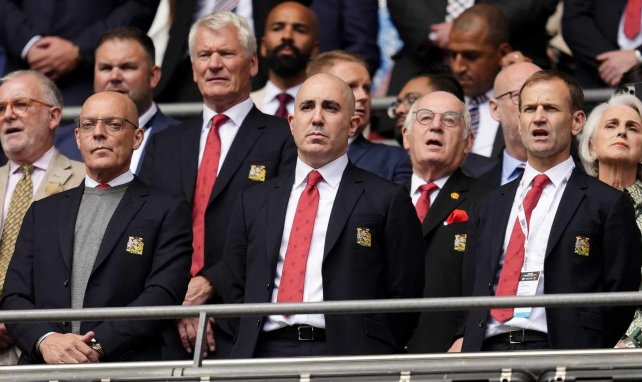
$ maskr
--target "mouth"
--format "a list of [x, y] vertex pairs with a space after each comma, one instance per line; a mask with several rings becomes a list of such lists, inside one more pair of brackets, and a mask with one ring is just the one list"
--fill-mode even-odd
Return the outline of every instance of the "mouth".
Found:
[[616, 146], [625, 148], [629, 148], [629, 145], [624, 142], [617, 142], [613, 143], [613, 146]]
[[532, 132], [532, 136], [535, 138], [547, 138], [549, 135], [548, 131], [544, 129], [534, 129]]
[[107, 86], [105, 90], [114, 91], [123, 94], [128, 94], [128, 93], [127, 89], [121, 88], [123, 87], [111, 86]]
[[430, 147], [442, 147], [443, 145], [444, 144], [440, 141], [435, 139], [430, 139], [426, 141], [426, 145]]
[[10, 135], [15, 133], [19, 133], [23, 131], [23, 128], [17, 127], [10, 127], [6, 129], [5, 128], [4, 135]]
[[111, 151], [111, 148], [101, 146], [91, 149], [90, 151], [92, 154], [97, 152], [106, 151]]

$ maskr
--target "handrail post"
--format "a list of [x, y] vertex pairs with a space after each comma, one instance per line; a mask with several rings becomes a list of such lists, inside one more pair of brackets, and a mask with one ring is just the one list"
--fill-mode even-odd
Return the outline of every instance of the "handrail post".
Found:
[[203, 357], [203, 352], [206, 340], [205, 339], [208, 317], [206, 312], [199, 312], [199, 321], [198, 326], [197, 337], [195, 345], [194, 350], [193, 366], [197, 368], [202, 367]]

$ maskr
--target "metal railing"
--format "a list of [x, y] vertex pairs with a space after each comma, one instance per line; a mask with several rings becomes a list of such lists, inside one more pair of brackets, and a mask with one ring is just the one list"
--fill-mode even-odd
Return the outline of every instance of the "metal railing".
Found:
[[[642, 350], [623, 351], [619, 349], [595, 351], [567, 351], [524, 353], [505, 353], [373, 356], [353, 357], [320, 357], [301, 359], [203, 361], [201, 352], [195, 351], [193, 361], [178, 361], [55, 366], [37, 365], [0, 367], [0, 380], [81, 380], [90, 378], [123, 380], [129, 378], [192, 380], [206, 378], [277, 378], [302, 378], [306, 375], [327, 376], [363, 377], [367, 380], [375, 375], [395, 375], [396, 380], [403, 380], [403, 373], [418, 374], [429, 374], [487, 372], [499, 372], [503, 369], [516, 369], [539, 373], [562, 365], [581, 369], [595, 366], [617, 368], [637, 368], [642, 380]], [[310, 303], [247, 304], [153, 307], [21, 310], [0, 311], [0, 322], [10, 323], [19, 322], [84, 320], [138, 320], [179, 318], [199, 316], [199, 330], [195, 348], [201, 349], [204, 343], [205, 325], [208, 316], [227, 317], [315, 313], [335, 314], [465, 310], [486, 309], [490, 307], [521, 307], [528, 306], [547, 307], [608, 306], [642, 305], [642, 292], [619, 292], [617, 293], [567, 294], [515, 297], [478, 297], [415, 299], [342, 301]]]

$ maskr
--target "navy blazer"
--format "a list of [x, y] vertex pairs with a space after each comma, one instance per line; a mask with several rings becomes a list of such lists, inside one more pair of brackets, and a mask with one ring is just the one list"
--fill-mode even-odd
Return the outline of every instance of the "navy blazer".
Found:
[[[62, 126], [60, 126], [56, 133], [54, 145], [61, 153], [71, 159], [79, 161], [83, 161], [75, 139], [75, 130], [76, 126], [73, 124]], [[172, 126], [179, 124], [181, 122], [166, 115], [159, 109], [148, 123], [151, 130], [150, 134], [153, 135], [158, 133]], [[136, 170], [135, 174], [139, 174], [143, 163], [146, 151], [146, 146], [138, 149], [143, 151]]]
[[[411, 298], [420, 297], [423, 286], [423, 243], [419, 222], [408, 193], [402, 188], [349, 164], [343, 174], [332, 209], [325, 239], [322, 269], [324, 301]], [[262, 185], [244, 191], [231, 218], [224, 258], [230, 284], [226, 289], [225, 301], [229, 303], [265, 303], [271, 300], [286, 212], [294, 180], [294, 170]], [[375, 314], [325, 315], [327, 348], [330, 354], [382, 354], [398, 352], [404, 347], [416, 324], [418, 313], [394, 314], [373, 313]], [[245, 358], [253, 356], [263, 321], [263, 317], [241, 317], [231, 356]], [[370, 242], [360, 244], [357, 238], [358, 230], [368, 230]]]
[[[494, 188], [483, 182], [468, 176], [458, 169], [449, 178], [430, 207], [422, 226], [422, 232], [427, 246], [425, 253], [425, 284], [423, 297], [433, 298], [442, 297], [462, 297], [462, 278], [464, 253], [466, 246], [467, 219], [450, 224], [445, 224], [449, 217], [455, 210], [464, 211], [469, 214], [473, 203]], [[416, 329], [407, 347], [409, 353], [447, 352], [455, 336], [462, 324], [464, 315], [462, 311], [446, 311], [440, 312], [422, 312]]]
[[[642, 248], [640, 233], [635, 221], [632, 203], [625, 194], [587, 175], [576, 166], [572, 173], [556, 212], [546, 249], [544, 268], [544, 294], [637, 291], [640, 283], [640, 255]], [[492, 192], [475, 204], [469, 220], [467, 245], [464, 268], [464, 293], [476, 296], [492, 296], [509, 216], [521, 177]], [[546, 309], [549, 347], [555, 349], [596, 348], [612, 348], [625, 331], [633, 317], [634, 307], [575, 307]], [[462, 351], [479, 351], [482, 347], [490, 310], [473, 310], [467, 313]], [[577, 236], [587, 237], [590, 245], [588, 255], [576, 253]]]
[[359, 134], [353, 142], [348, 146], [348, 156], [351, 162], [356, 166], [391, 181], [400, 184], [404, 183], [410, 179], [412, 175], [412, 165], [408, 154], [403, 148], [372, 142], [366, 139], [363, 135]]
[[[130, 184], [109, 222], [86, 287], [83, 306], [87, 308], [100, 307], [178, 305], [182, 303], [188, 284], [192, 240], [189, 209], [184, 201], [166, 193], [150, 188], [136, 177]], [[1, 308], [10, 310], [71, 308], [70, 282], [74, 243], [74, 233], [78, 212], [85, 186], [84, 182], [76, 188], [34, 202], [26, 214], [6, 278]], [[114, 321], [82, 321], [80, 330], [83, 334], [90, 330], [94, 332], [105, 353], [104, 361], [160, 360], [163, 341], [159, 333], [171, 323], [164, 321], [118, 320]], [[49, 332], [68, 333], [71, 329], [69, 322], [39, 322], [33, 323], [6, 324], [9, 333], [22, 352], [21, 362], [35, 363], [42, 362], [42, 358], [35, 350], [35, 344], [40, 337]], [[129, 249], [133, 238], [140, 238], [140, 251]]]

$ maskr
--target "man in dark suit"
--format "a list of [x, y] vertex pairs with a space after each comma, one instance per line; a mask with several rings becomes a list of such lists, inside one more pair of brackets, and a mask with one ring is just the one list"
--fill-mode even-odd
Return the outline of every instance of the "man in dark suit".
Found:
[[[136, 125], [137, 113], [134, 103], [126, 96], [113, 92], [102, 92], [91, 96], [82, 107], [76, 135], [87, 169], [87, 176], [80, 186], [33, 203], [26, 214], [7, 275], [2, 303], [2, 309], [87, 308], [94, 307], [180, 305], [187, 286], [191, 238], [188, 207], [185, 202], [169, 194], [148, 187], [129, 171], [129, 163], [133, 150], [140, 145], [143, 133]], [[22, 323], [7, 324], [8, 331], [21, 351], [21, 363], [76, 363], [137, 360], [160, 360], [163, 343], [159, 334], [163, 329], [172, 329], [167, 321], [89, 321]]]
[[[109, 90], [115, 91], [128, 95], [137, 106], [139, 126], [144, 129], [143, 141], [132, 157], [130, 169], [134, 174], [138, 174], [141, 169], [149, 137], [180, 122], [164, 114], [157, 106], [153, 99], [154, 90], [161, 77], [161, 69], [154, 64], [155, 49], [151, 38], [141, 30], [133, 27], [121, 27], [107, 32], [99, 40], [95, 55], [94, 82], [94, 92]], [[73, 124], [60, 128], [56, 136], [56, 147], [63, 153], [73, 159], [82, 160], [75, 138]]]
[[[466, 246], [466, 227], [471, 204], [492, 187], [465, 175], [460, 168], [472, 146], [472, 136], [469, 116], [464, 103], [451, 93], [436, 90], [426, 95], [415, 102], [409, 111], [404, 126], [404, 144], [409, 153], [413, 166], [413, 173], [409, 186], [409, 192], [422, 225], [423, 236], [427, 245], [425, 253], [425, 283], [423, 297], [462, 297], [462, 271], [463, 257]], [[418, 325], [408, 345], [408, 351], [412, 353], [446, 352], [451, 344], [463, 318], [463, 312], [422, 312]]]
[[[599, 88], [618, 85], [624, 73], [642, 62], [640, 32], [640, 9], [635, 9], [635, 1], [619, 0], [612, 0], [607, 2], [596, 0], [569, 0], [564, 2], [564, 8], [562, 24], [563, 37], [572, 51], [576, 66], [576, 75], [581, 85], [586, 88]], [[637, 12], [637, 30], [629, 32], [625, 17], [628, 2], [632, 8], [631, 12]], [[635, 18], [633, 18], [633, 25], [635, 29]]]
[[350, 139], [348, 154], [350, 161], [356, 166], [396, 183], [405, 183], [410, 177], [412, 172], [410, 161], [406, 152], [402, 148], [369, 141], [364, 135], [364, 130], [369, 128], [371, 117], [371, 92], [372, 82], [368, 70], [368, 65], [364, 59], [357, 55], [346, 51], [331, 51], [320, 54], [309, 63], [307, 72], [309, 76], [319, 73], [327, 73], [338, 77], [349, 85], [352, 90], [356, 101], [355, 114], [360, 119], [358, 131]]
[[[346, 154], [348, 138], [357, 131], [359, 119], [354, 113], [355, 100], [349, 87], [340, 78], [322, 72], [307, 79], [297, 94], [295, 113], [288, 118], [298, 151], [296, 168], [267, 183], [244, 191], [231, 218], [224, 258], [230, 283], [225, 299], [233, 303], [299, 302], [418, 297], [423, 286], [423, 246], [419, 224], [408, 195], [402, 188], [358, 168], [350, 163]], [[395, 353], [403, 349], [416, 323], [417, 314], [375, 314], [326, 315], [322, 314], [298, 315], [275, 315], [267, 317], [241, 317], [232, 356], [237, 357], [277, 357], [310, 355], [375, 354]]]
[[[190, 283], [183, 305], [192, 305], [219, 302], [223, 279], [227, 272], [221, 261], [226, 241], [226, 230], [235, 200], [243, 189], [271, 178], [294, 166], [296, 156], [294, 144], [285, 120], [261, 113], [249, 99], [251, 78], [258, 72], [255, 37], [245, 21], [239, 16], [230, 12], [218, 12], [199, 19], [192, 27], [189, 43], [193, 62], [193, 75], [204, 100], [203, 115], [152, 137], [140, 177], [149, 183], [183, 197], [190, 203], [193, 211], [194, 251]], [[225, 357], [229, 352], [233, 335], [223, 319], [218, 319], [212, 330], [208, 330], [208, 356], [214, 352], [216, 339], [216, 351], [212, 356]], [[196, 339], [197, 319], [183, 319], [178, 322], [183, 348], [188, 352], [192, 351]], [[187, 352], [181, 351], [179, 356], [187, 356]]]
[[[575, 79], [564, 73], [555, 71], [541, 71], [532, 75], [521, 88], [519, 129], [528, 157], [525, 171], [522, 177], [494, 191], [475, 205], [469, 221], [468, 240], [464, 269], [464, 291], [475, 296], [514, 296], [571, 293], [638, 291], [641, 242], [631, 203], [626, 195], [591, 177], [575, 166], [570, 151], [572, 137], [581, 131], [585, 120], [582, 89]], [[468, 312], [463, 339], [463, 351], [545, 349], [612, 348], [631, 321], [634, 307], [587, 307], [547, 308], [530, 308], [475, 310]], [[458, 338], [452, 350], [460, 348], [462, 340]]]
[[507, 66], [495, 77], [493, 92], [494, 96], [490, 100], [490, 111], [493, 119], [499, 122], [506, 146], [492, 168], [481, 174], [479, 178], [495, 186], [503, 185], [519, 177], [523, 172], [527, 158], [526, 149], [522, 143], [519, 131], [519, 111], [518, 107], [519, 91], [526, 80], [534, 73], [541, 70], [538, 66], [528, 62], [521, 62]]
[[6, 47], [8, 71], [23, 68], [28, 68], [39, 71], [54, 80], [61, 90], [66, 105], [81, 105], [92, 92], [91, 81], [94, 51], [101, 35], [108, 30], [124, 25], [135, 26], [147, 31], [153, 21], [159, 2], [158, 0], [122, 0], [91, 2], [80, 0], [65, 0], [53, 2], [46, 0], [11, 0], [0, 2], [0, 42]]

